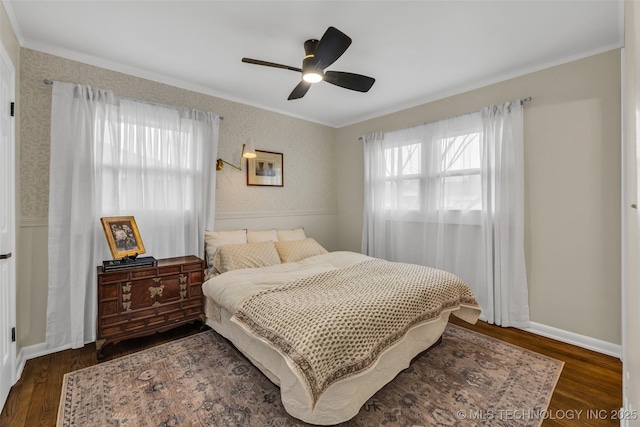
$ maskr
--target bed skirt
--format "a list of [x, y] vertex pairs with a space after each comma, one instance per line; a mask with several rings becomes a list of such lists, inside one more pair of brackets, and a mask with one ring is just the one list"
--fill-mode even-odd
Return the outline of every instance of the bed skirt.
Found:
[[229, 320], [232, 315], [209, 298], [205, 298], [206, 324], [231, 342], [259, 369], [275, 384], [280, 387], [283, 406], [290, 415], [310, 424], [323, 425], [332, 425], [347, 421], [355, 416], [365, 402], [411, 363], [412, 359], [438, 341], [444, 331], [450, 314], [457, 309], [445, 310], [440, 317], [432, 321], [414, 326], [399, 342], [384, 351], [377, 360], [369, 369], [333, 384], [322, 394], [314, 406], [311, 398], [296, 371], [281, 354], [266, 343]]

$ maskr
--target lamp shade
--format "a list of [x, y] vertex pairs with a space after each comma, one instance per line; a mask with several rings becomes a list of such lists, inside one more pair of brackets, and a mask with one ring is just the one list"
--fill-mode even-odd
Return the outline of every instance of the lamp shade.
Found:
[[246, 158], [254, 158], [257, 156], [255, 152], [255, 149], [251, 140], [248, 140], [245, 146], [243, 153], [243, 157]]

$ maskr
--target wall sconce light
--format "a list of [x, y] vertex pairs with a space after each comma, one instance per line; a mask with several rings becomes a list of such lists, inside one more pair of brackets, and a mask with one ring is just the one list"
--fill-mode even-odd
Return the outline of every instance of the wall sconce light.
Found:
[[242, 144], [242, 150], [240, 162], [239, 166], [234, 165], [220, 158], [217, 159], [216, 166], [216, 170], [222, 170], [225, 163], [241, 171], [242, 169], [242, 163], [244, 158], [248, 159], [250, 158], [254, 158], [257, 156], [255, 150], [251, 141], [249, 140], [247, 144]]

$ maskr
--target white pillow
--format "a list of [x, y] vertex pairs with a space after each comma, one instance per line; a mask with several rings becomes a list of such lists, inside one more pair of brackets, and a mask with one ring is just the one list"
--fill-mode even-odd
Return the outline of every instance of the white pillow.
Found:
[[247, 243], [254, 243], [268, 241], [279, 241], [278, 236], [275, 229], [270, 230], [260, 231], [247, 231]]
[[213, 231], [205, 230], [205, 246], [208, 269], [208, 274], [215, 274], [215, 269], [213, 265], [213, 261], [218, 248], [225, 245], [236, 244], [242, 244], [247, 243], [247, 234], [245, 229], [240, 230], [228, 231]]
[[306, 238], [306, 236], [303, 227], [290, 230], [277, 230], [277, 237], [278, 237], [277, 241], [287, 241], [302, 240]]

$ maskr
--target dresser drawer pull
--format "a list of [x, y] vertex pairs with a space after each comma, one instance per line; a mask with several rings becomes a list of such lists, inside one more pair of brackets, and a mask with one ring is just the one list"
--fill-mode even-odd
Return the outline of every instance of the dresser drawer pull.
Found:
[[160, 285], [162, 286], [154, 287], [149, 287], [150, 294], [150, 298], [154, 299], [157, 296], [162, 296], [164, 288], [164, 285]]
[[131, 282], [126, 282], [126, 283], [122, 285], [122, 306], [124, 311], [131, 311], [131, 289], [132, 285]]
[[188, 275], [180, 275], [179, 278], [179, 291], [180, 299], [183, 300], [187, 298]]

